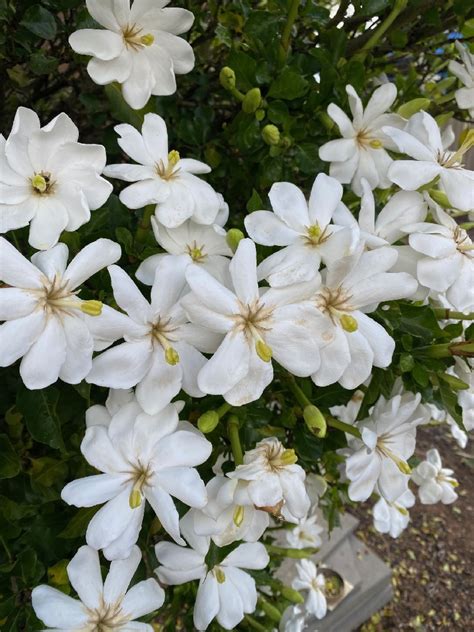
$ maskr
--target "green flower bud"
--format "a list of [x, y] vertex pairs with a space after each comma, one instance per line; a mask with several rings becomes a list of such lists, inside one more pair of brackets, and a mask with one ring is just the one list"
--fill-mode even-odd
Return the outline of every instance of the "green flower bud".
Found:
[[255, 116], [256, 120], [260, 122], [261, 121], [265, 118], [265, 110], [261, 108], [255, 112]]
[[274, 622], [279, 623], [282, 615], [278, 608], [270, 603], [262, 597], [260, 597], [259, 602], [260, 607], [269, 618]]
[[259, 109], [262, 100], [260, 88], [251, 88], [246, 94], [242, 103], [242, 109], [245, 113], [250, 114], [255, 112]]
[[317, 436], [321, 438], [325, 438], [327, 431], [327, 424], [325, 418], [321, 412], [316, 406], [312, 405], [308, 405], [304, 408], [303, 415], [304, 419], [307, 426], [310, 431]]
[[199, 430], [205, 434], [212, 432], [216, 428], [219, 423], [220, 418], [218, 413], [214, 410], [210, 410], [202, 414], [199, 418], [197, 424]]
[[296, 590], [287, 586], [283, 586], [280, 591], [283, 597], [295, 604], [299, 604], [304, 603], [304, 597]]
[[243, 232], [238, 229], [234, 228], [227, 231], [226, 239], [227, 243], [234, 253], [236, 251], [238, 246], [240, 242], [245, 236]]
[[443, 208], [453, 208], [446, 194], [442, 191], [435, 189], [429, 189], [428, 193], [433, 200]]
[[280, 141], [280, 133], [279, 128], [272, 124], [268, 124], [263, 128], [262, 133], [262, 137], [265, 143], [269, 145], [278, 145]]
[[236, 84], [236, 77], [235, 72], [231, 68], [226, 66], [221, 69], [219, 76], [220, 82], [223, 87], [227, 90], [231, 90], [235, 88]]

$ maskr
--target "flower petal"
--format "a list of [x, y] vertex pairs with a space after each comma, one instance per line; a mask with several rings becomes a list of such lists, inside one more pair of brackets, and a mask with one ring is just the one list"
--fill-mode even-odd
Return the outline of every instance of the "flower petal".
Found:
[[194, 607], [193, 618], [194, 625], [197, 630], [206, 630], [213, 619], [219, 613], [220, 607], [220, 603], [217, 579], [212, 573], [208, 573], [199, 586]]
[[122, 601], [121, 607], [124, 612], [133, 620], [160, 608], [164, 602], [165, 594], [163, 590], [155, 579], [151, 578], [140, 582], [132, 587], [126, 594]]
[[213, 356], [203, 368], [198, 377], [198, 384], [200, 389], [205, 393], [217, 395], [222, 395], [231, 389], [241, 380], [246, 376], [249, 370], [250, 356], [250, 351], [249, 344], [242, 333], [229, 332], [226, 336], [216, 352]]
[[326, 227], [330, 222], [333, 214], [336, 208], [341, 201], [343, 191], [341, 185], [337, 180], [326, 175], [327, 174], [319, 173], [313, 184], [309, 200], [309, 216], [311, 224], [317, 224], [322, 228]]
[[103, 589], [103, 584], [100, 567], [99, 557], [97, 551], [88, 546], [81, 546], [70, 562], [67, 567], [67, 573], [71, 584], [86, 607], [92, 609], [96, 609], [100, 607]]
[[67, 267], [64, 278], [68, 280], [71, 288], [75, 289], [100, 270], [116, 262], [121, 257], [121, 249], [118, 244], [108, 239], [101, 238], [85, 246], [72, 260]]
[[20, 367], [20, 374], [25, 385], [28, 389], [33, 390], [45, 388], [58, 380], [59, 374], [62, 366], [66, 358], [66, 342], [63, 328], [59, 319], [53, 316], [46, 321], [46, 325], [41, 333], [25, 355], [22, 360]]
[[102, 60], [112, 60], [120, 55], [125, 45], [122, 37], [116, 33], [108, 30], [98, 29], [82, 29], [72, 33], [69, 38], [69, 43], [75, 52], [84, 55], [90, 55]]
[[76, 600], [56, 589], [46, 585], [42, 585], [33, 589], [31, 597], [33, 609], [38, 618], [48, 627], [56, 627], [67, 630], [74, 626], [74, 629], [80, 629], [86, 626], [89, 618], [87, 611], [80, 601]]

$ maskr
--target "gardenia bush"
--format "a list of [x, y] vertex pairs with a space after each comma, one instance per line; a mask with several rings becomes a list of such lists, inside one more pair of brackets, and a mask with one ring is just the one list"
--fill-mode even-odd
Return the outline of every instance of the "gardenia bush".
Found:
[[[348, 2], [276, 0], [265, 2], [185, 2], [186, 8], [160, 0], [72, 0], [0, 7], [0, 17], [12, 30], [7, 86], [2, 87], [12, 128], [0, 137], [0, 342], [5, 423], [1, 433], [0, 626], [4, 631], [52, 629], [83, 632], [147, 630], [302, 630], [308, 620], [327, 616], [325, 580], [311, 558], [347, 508], [368, 501], [375, 529], [389, 537], [403, 537], [413, 504], [454, 503], [458, 482], [434, 446], [422, 461], [415, 453], [418, 427], [441, 422], [463, 447], [474, 424], [474, 383], [470, 364], [474, 350], [474, 246], [469, 235], [474, 213], [474, 172], [463, 166], [474, 141], [472, 129], [455, 139], [449, 119], [469, 120], [474, 110], [474, 59], [469, 49], [474, 27], [463, 4], [398, 0]], [[293, 577], [284, 582], [277, 571], [285, 558], [296, 559]]]

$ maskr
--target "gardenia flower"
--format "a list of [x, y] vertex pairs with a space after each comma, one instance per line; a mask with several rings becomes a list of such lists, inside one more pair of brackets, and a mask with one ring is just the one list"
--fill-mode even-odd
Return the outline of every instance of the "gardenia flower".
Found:
[[408, 509], [415, 504], [415, 495], [407, 488], [405, 492], [398, 498], [394, 501], [390, 502], [381, 496], [373, 508], [373, 520], [374, 528], [381, 533], [389, 533], [392, 538], [398, 538], [408, 525], [410, 519]]
[[412, 474], [412, 480], [419, 486], [418, 493], [420, 500], [422, 504], [435, 504], [441, 501], [444, 504], [451, 504], [459, 497], [454, 490], [459, 484], [453, 476], [454, 472], [450, 469], [442, 467], [440, 455], [437, 449], [430, 449], [426, 455], [426, 460], [420, 463], [415, 469]]
[[156, 557], [161, 565], [155, 570], [162, 584], [178, 585], [194, 580], [200, 580], [193, 615], [195, 629], [206, 630], [214, 618], [224, 629], [231, 630], [241, 622], [245, 614], [254, 613], [257, 603], [257, 594], [255, 580], [242, 569], [259, 570], [267, 566], [269, 558], [264, 545], [260, 543], [243, 543], [222, 559], [218, 557], [214, 565], [209, 566], [206, 560], [211, 544], [210, 538], [197, 535], [193, 529], [193, 512], [188, 512], [181, 521], [181, 530], [191, 548], [182, 548], [167, 542], [159, 542], [155, 547]]
[[466, 230], [460, 227], [456, 221], [437, 205], [433, 203], [431, 211], [438, 223], [417, 223], [406, 226], [404, 230], [409, 233], [409, 243], [411, 248], [421, 255], [417, 263], [417, 277], [421, 285], [437, 292], [445, 293], [446, 298], [454, 308], [467, 313], [474, 310], [474, 246]]
[[307, 547], [319, 548], [322, 544], [321, 535], [324, 531], [323, 527], [317, 524], [317, 515], [310, 515], [310, 516], [300, 519], [297, 525], [293, 528], [285, 532], [287, 542], [290, 548], [301, 549]]
[[6, 321], [0, 328], [0, 366], [9, 366], [21, 358], [20, 375], [26, 387], [33, 390], [45, 388], [59, 379], [72, 384], [77, 384], [85, 378], [91, 368], [94, 342], [89, 323], [100, 315], [103, 303], [95, 300], [83, 300], [79, 298], [79, 286], [95, 273], [120, 258], [121, 250], [119, 245], [107, 239], [100, 239], [90, 244], [80, 251], [67, 266], [68, 248], [63, 242], [46, 251], [34, 254], [31, 263], [4, 238], [0, 236], [0, 281], [9, 286], [0, 288], [0, 320]]
[[428, 420], [428, 410], [420, 405], [421, 395], [406, 392], [402, 395], [397, 395], [388, 400], [381, 396], [372, 410], [369, 417], [358, 423], [361, 439], [350, 437], [348, 455], [345, 464], [346, 475], [350, 482], [348, 492], [350, 499], [357, 502], [362, 502], [368, 499], [376, 487], [381, 496], [390, 502], [396, 501], [406, 490], [408, 478], [411, 471], [407, 461], [414, 453], [416, 440], [416, 427]]
[[334, 221], [339, 224], [350, 228], [354, 233], [358, 232], [361, 238], [369, 249], [377, 248], [395, 243], [406, 235], [403, 229], [405, 226], [423, 221], [427, 213], [427, 203], [419, 192], [399, 191], [393, 195], [387, 203], [376, 216], [375, 211], [375, 199], [371, 188], [368, 182], [362, 177], [361, 184], [363, 192], [357, 221], [354, 216], [342, 202], [338, 207], [334, 216]]
[[194, 66], [194, 55], [191, 46], [183, 39], [177, 36], [189, 30], [194, 20], [193, 14], [185, 9], [177, 8], [164, 8], [169, 0], [159, 0], [155, 2], [147, 0], [136, 0], [130, 5], [129, 0], [85, 0], [90, 14], [105, 30], [93, 29], [84, 29], [74, 32], [68, 41], [75, 52], [92, 56], [87, 67], [88, 72], [93, 81], [101, 86], [117, 82], [121, 84], [124, 100], [134, 109], [140, 109], [145, 106], [151, 95], [172, 95], [176, 90], [175, 74], [185, 74], [191, 71]]
[[138, 538], [142, 523], [146, 501], [150, 503], [163, 527], [177, 543], [185, 544], [180, 536], [178, 512], [174, 504], [172, 496], [189, 506], [203, 507], [207, 500], [205, 487], [195, 467], [206, 461], [212, 450], [212, 446], [196, 428], [179, 422], [177, 408], [172, 403], [155, 415], [147, 415], [135, 400], [124, 405], [108, 420], [104, 415], [104, 421], [88, 427], [81, 445], [81, 451], [88, 463], [102, 473], [70, 482], [63, 490], [61, 496], [64, 501], [77, 507], [91, 507], [105, 503], [89, 523], [86, 534], [86, 542], [95, 549], [103, 549], [106, 559], [121, 559], [128, 556]]
[[349, 253], [353, 236], [350, 230], [341, 230], [341, 227], [330, 223], [334, 212], [342, 198], [342, 187], [338, 181], [323, 174], [316, 176], [308, 203], [300, 189], [288, 182], [275, 183], [268, 194], [274, 212], [262, 210], [253, 212], [245, 218], [245, 226], [250, 236], [256, 243], [268, 246], [284, 246], [284, 248], [271, 255], [258, 266], [258, 279], [267, 279], [272, 286], [286, 286], [296, 282], [309, 281], [317, 274], [321, 262], [333, 261]]
[[116, 126], [115, 130], [119, 135], [118, 144], [137, 164], [118, 164], [106, 166], [104, 172], [107, 176], [134, 183], [122, 190], [120, 194], [120, 199], [124, 205], [131, 209], [139, 209], [151, 204], [156, 204], [155, 214], [158, 221], [168, 228], [175, 228], [192, 218], [196, 223], [210, 225], [215, 223], [222, 205], [221, 198], [208, 183], [195, 175], [209, 173], [212, 168], [198, 160], [181, 157], [177, 150], [168, 150], [168, 135], [165, 121], [156, 114], [150, 113], [145, 116], [141, 135], [132, 125], [124, 124]]
[[319, 573], [315, 564], [310, 559], [301, 559], [296, 565], [297, 576], [292, 583], [292, 587], [297, 590], [307, 591], [307, 596], [305, 602], [305, 608], [307, 612], [313, 615], [318, 619], [325, 618], [327, 611], [327, 603], [325, 593], [325, 580], [323, 575]]
[[413, 191], [439, 177], [441, 188], [446, 194], [451, 204], [457, 209], [467, 212], [472, 209], [474, 201], [473, 191], [474, 181], [474, 172], [463, 168], [462, 159], [465, 153], [474, 145], [474, 130], [470, 131], [460, 148], [456, 152], [446, 149], [437, 123], [434, 118], [425, 112], [418, 112], [410, 118], [404, 130], [388, 126], [383, 127], [383, 131], [392, 138], [399, 150], [413, 159], [411, 160], [398, 160], [392, 163], [388, 172], [388, 177], [396, 184], [405, 190]]
[[255, 542], [260, 539], [269, 524], [269, 513], [256, 509], [248, 493], [248, 482], [244, 481], [234, 480], [219, 475], [211, 479], [206, 486], [208, 501], [205, 507], [200, 510], [193, 511], [194, 523], [194, 530], [198, 535], [211, 536], [212, 541], [220, 548], [238, 540], [243, 540], [247, 542]]
[[467, 432], [474, 430], [474, 372], [468, 361], [458, 357], [454, 357], [455, 365], [447, 370], [447, 373], [449, 373], [460, 379], [468, 385], [467, 389], [458, 390], [458, 403], [462, 410], [462, 421]]
[[156, 270], [161, 260], [168, 256], [185, 255], [190, 263], [195, 263], [201, 266], [213, 276], [225, 284], [228, 280], [229, 257], [233, 254], [226, 240], [226, 232], [221, 226], [214, 224], [209, 226], [198, 224], [192, 220], [188, 220], [178, 227], [174, 228], [167, 228], [159, 224], [153, 217], [151, 222], [156, 241], [168, 254], [162, 253], [150, 256], [141, 263], [136, 273], [136, 277], [142, 282], [148, 285], [153, 285]]
[[198, 387], [205, 393], [223, 395], [227, 402], [238, 406], [258, 399], [273, 377], [272, 357], [295, 376], [308, 376], [319, 367], [319, 354], [317, 337], [319, 316], [310, 306], [301, 304], [302, 289], [298, 286], [282, 289], [271, 289], [260, 294], [257, 282], [256, 245], [249, 239], [244, 239], [240, 242], [229, 268], [233, 289], [226, 288], [201, 267], [195, 264], [189, 266], [186, 271], [186, 278], [192, 292], [183, 298], [181, 303], [193, 323], [225, 336], [220, 346], [198, 375]]
[[467, 109], [471, 118], [474, 118], [474, 55], [470, 52], [468, 48], [456, 40], [455, 45], [460, 55], [463, 64], [453, 60], [449, 62], [449, 71], [453, 74], [463, 83], [464, 87], [459, 89], [455, 92], [455, 96], [457, 104], [460, 109]]
[[304, 482], [306, 474], [303, 468], [297, 464], [297, 458], [294, 449], [286, 449], [277, 438], [271, 437], [258, 442], [255, 448], [244, 453], [243, 465], [238, 465], [234, 471], [227, 474], [230, 479], [249, 482], [247, 490], [248, 495], [257, 509], [261, 509], [278, 517], [284, 506], [296, 519], [305, 517], [310, 507], [310, 499], [306, 491]]
[[151, 289], [151, 303], [146, 300], [130, 277], [119, 266], [111, 266], [109, 270], [116, 302], [128, 315], [107, 312], [93, 330], [96, 335], [105, 338], [109, 335], [111, 341], [120, 337], [125, 338], [124, 342], [105, 351], [94, 359], [91, 371], [87, 377], [88, 382], [117, 389], [127, 389], [137, 385], [136, 394], [138, 401], [148, 414], [156, 414], [182, 389], [194, 398], [205, 395], [197, 385], [197, 374], [207, 360], [198, 349], [213, 352], [221, 339], [189, 323], [185, 313], [178, 303], [186, 285], [184, 272], [188, 262], [187, 257], [178, 256], [162, 259], [156, 270], [155, 280]]
[[403, 120], [399, 115], [386, 113], [396, 99], [397, 90], [394, 84], [386, 83], [376, 89], [364, 110], [361, 100], [351, 85], [346, 86], [353, 122], [349, 119], [342, 109], [332, 103], [328, 106], [328, 115], [336, 123], [343, 138], [329, 141], [320, 148], [319, 153], [321, 160], [331, 162], [329, 174], [344, 184], [350, 184], [353, 190], [359, 197], [362, 193], [361, 179], [365, 178], [372, 188], [388, 188], [391, 183], [386, 174], [392, 161], [385, 149], [397, 149], [392, 140], [381, 130], [385, 125], [402, 126]]
[[106, 156], [104, 146], [78, 143], [79, 130], [65, 113], [61, 113], [47, 125], [41, 128], [39, 119], [34, 111], [20, 106], [16, 113], [11, 132], [7, 140], [0, 134], [0, 232], [4, 233], [29, 225], [29, 244], [36, 249], [45, 250], [55, 245], [63, 231], [75, 231], [90, 220], [90, 211], [97, 209], [105, 203], [112, 190], [112, 185], [100, 176], [105, 166]]
[[345, 388], [354, 389], [370, 377], [373, 366], [386, 367], [391, 363], [395, 343], [382, 326], [372, 319], [366, 314], [375, 310], [380, 302], [409, 297], [416, 291], [418, 284], [412, 276], [402, 272], [398, 273], [390, 272], [397, 259], [397, 250], [385, 247], [365, 252], [361, 246], [355, 253], [330, 266], [323, 274], [323, 283], [319, 287], [316, 283], [310, 302], [324, 318], [324, 323], [319, 325], [322, 341], [320, 349], [321, 359], [320, 367], [311, 376], [317, 386], [325, 386], [338, 382]]
[[150, 624], [140, 623], [136, 619], [152, 612], [161, 607], [164, 601], [165, 593], [156, 580], [151, 578], [135, 584], [131, 589], [127, 590], [141, 560], [141, 550], [136, 546], [132, 547], [130, 554], [126, 559], [112, 562], [109, 572], [104, 583], [102, 577], [98, 552], [89, 546], [82, 546], [67, 566], [69, 581], [78, 594], [79, 600], [71, 597], [61, 591], [46, 585], [37, 586], [32, 592], [32, 606], [38, 618], [49, 628], [53, 628], [58, 632], [62, 630], [73, 632], [95, 632], [100, 631], [129, 632], [133, 630], [145, 632], [153, 632], [153, 628]]

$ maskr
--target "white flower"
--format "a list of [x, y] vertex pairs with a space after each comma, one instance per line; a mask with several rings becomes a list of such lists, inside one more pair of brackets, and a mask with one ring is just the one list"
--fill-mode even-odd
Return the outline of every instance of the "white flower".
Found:
[[121, 84], [124, 100], [134, 109], [140, 109], [145, 106], [151, 95], [172, 95], [176, 90], [176, 81], [175, 74], [185, 74], [191, 71], [194, 66], [194, 55], [191, 46], [183, 39], [177, 36], [189, 30], [194, 20], [192, 12], [179, 8], [164, 8], [169, 1], [163, 0], [136, 0], [130, 5], [129, 0], [86, 0], [88, 10], [91, 15], [105, 30], [93, 29], [85, 29], [74, 32], [69, 39], [71, 47], [78, 53], [92, 56], [87, 67], [88, 72], [93, 81], [101, 86], [117, 82]]
[[405, 492], [398, 498], [391, 502], [382, 497], [377, 502], [373, 508], [373, 520], [374, 528], [381, 533], [389, 533], [392, 538], [398, 538], [403, 531], [408, 525], [410, 518], [407, 508], [412, 507], [415, 503], [415, 495], [407, 488]]
[[388, 400], [381, 396], [372, 410], [368, 418], [358, 423], [361, 434], [361, 440], [350, 436], [348, 455], [345, 464], [346, 475], [350, 482], [348, 493], [351, 500], [361, 502], [368, 499], [377, 484], [378, 492], [388, 501], [393, 502], [403, 494], [407, 486], [408, 476], [411, 472], [406, 460], [414, 454], [416, 439], [416, 426], [427, 421], [428, 411], [420, 404], [421, 396], [407, 392], [402, 395], [397, 395]]
[[283, 613], [279, 627], [280, 632], [304, 632], [305, 628], [307, 615], [304, 606], [298, 605], [289, 606]]
[[71, 597], [56, 589], [46, 585], [37, 586], [32, 592], [32, 604], [37, 617], [49, 628], [53, 628], [58, 632], [62, 630], [73, 632], [94, 632], [98, 630], [122, 632], [130, 632], [134, 630], [144, 632], [153, 632], [153, 627], [148, 624], [138, 622], [137, 619], [161, 607], [164, 601], [165, 593], [156, 580], [151, 578], [140, 582], [127, 590], [141, 560], [141, 550], [134, 545], [126, 559], [111, 563], [109, 573], [103, 583], [98, 552], [89, 546], [82, 546], [68, 565], [67, 570], [70, 582], [77, 593], [79, 600]]
[[327, 605], [325, 593], [325, 580], [323, 575], [318, 573], [316, 565], [310, 559], [302, 559], [296, 564], [297, 577], [293, 580], [292, 585], [293, 589], [308, 591], [305, 603], [305, 608], [307, 612], [313, 615], [318, 619], [323, 619], [326, 615], [327, 609]]
[[300, 549], [307, 547], [312, 547], [317, 548], [321, 547], [322, 541], [320, 535], [324, 531], [323, 527], [317, 524], [317, 515], [313, 515], [300, 519], [295, 527], [285, 533], [287, 542], [291, 548]]
[[458, 403], [462, 410], [462, 421], [467, 432], [474, 430], [474, 373], [469, 363], [461, 358], [455, 357], [455, 363], [454, 367], [450, 367], [447, 372], [454, 375], [463, 381], [468, 385], [467, 389], [458, 390]]
[[105, 203], [112, 190], [112, 185], [100, 176], [107, 162], [104, 146], [78, 143], [79, 131], [67, 114], [61, 113], [42, 129], [38, 117], [34, 111], [20, 106], [17, 110], [10, 135], [7, 140], [0, 134], [0, 232], [4, 233], [30, 224], [29, 244], [40, 251], [55, 246], [63, 230], [74, 231], [90, 220], [90, 211], [97, 209]]
[[415, 469], [412, 474], [412, 479], [419, 487], [418, 494], [422, 504], [435, 504], [441, 501], [444, 504], [452, 504], [458, 497], [457, 493], [453, 490], [458, 486], [457, 480], [452, 476], [454, 473], [452, 469], [443, 468], [440, 456], [437, 449], [430, 449], [426, 455], [426, 460], [420, 463]]
[[[222, 559], [218, 558], [211, 566], [206, 560], [211, 543], [209, 537], [199, 536], [193, 531], [193, 512], [189, 512], [181, 521], [181, 530], [191, 548], [181, 548], [174, 544], [165, 542], [158, 543], [155, 548], [156, 556], [161, 565], [155, 570], [162, 584], [177, 585], [194, 580], [200, 580], [194, 610], [194, 626], [199, 630], [205, 630], [214, 618], [225, 629], [229, 630], [238, 625], [246, 613], [254, 613], [257, 603], [257, 593], [254, 579], [241, 569], [261, 570], [267, 566], [269, 558], [264, 545], [260, 543], [243, 543]], [[215, 553], [219, 553], [218, 548]]]
[[418, 112], [410, 118], [404, 130], [386, 126], [383, 131], [392, 138], [399, 150], [412, 158], [412, 160], [398, 160], [393, 162], [388, 171], [388, 177], [402, 189], [412, 191], [430, 182], [439, 176], [441, 187], [446, 194], [453, 207], [466, 212], [473, 208], [473, 200], [474, 172], [463, 168], [461, 160], [463, 156], [473, 144], [472, 134], [468, 134], [467, 138], [456, 152], [445, 149], [453, 142], [450, 136], [447, 146], [443, 143], [443, 139], [435, 119], [425, 112]]
[[0, 236], [0, 280], [8, 286], [0, 288], [0, 320], [6, 321], [0, 328], [0, 366], [9, 366], [21, 358], [20, 376], [28, 389], [43, 389], [59, 379], [75, 385], [86, 377], [91, 367], [94, 342], [89, 323], [98, 318], [103, 306], [99, 301], [81, 300], [78, 295], [80, 285], [99, 270], [119, 259], [121, 252], [119, 245], [107, 239], [100, 239], [88, 245], [67, 265], [68, 249], [63, 242], [46, 251], [34, 254], [31, 263], [6, 240]]
[[391, 140], [383, 133], [382, 127], [387, 125], [402, 126], [403, 120], [399, 115], [386, 113], [396, 99], [397, 90], [394, 84], [388, 83], [376, 88], [364, 111], [361, 100], [352, 86], [348, 85], [346, 89], [353, 118], [352, 123], [340, 107], [334, 104], [329, 104], [328, 113], [337, 125], [343, 138], [329, 141], [320, 148], [319, 155], [322, 160], [331, 162], [329, 174], [344, 184], [350, 184], [357, 195], [362, 195], [361, 179], [365, 178], [372, 188], [386, 188], [390, 186], [390, 181], [387, 177], [387, 172], [392, 160], [385, 149], [396, 149]]
[[86, 540], [89, 545], [97, 549], [103, 549], [107, 559], [123, 558], [128, 556], [139, 535], [147, 499], [165, 529], [179, 544], [184, 544], [179, 532], [179, 516], [171, 496], [192, 507], [203, 507], [207, 501], [205, 487], [195, 467], [206, 461], [213, 447], [201, 433], [186, 422], [179, 422], [177, 409], [172, 403], [156, 415], [147, 415], [135, 400], [123, 405], [109, 420], [105, 414], [102, 422], [88, 427], [80, 449], [88, 463], [102, 473], [73, 481], [64, 488], [61, 496], [66, 503], [79, 507], [89, 507], [106, 503], [94, 516], [88, 526]]
[[438, 223], [419, 223], [406, 226], [404, 230], [409, 233], [409, 243], [411, 248], [421, 255], [417, 264], [417, 277], [421, 285], [437, 292], [445, 293], [446, 298], [455, 309], [468, 313], [474, 309], [474, 246], [467, 232], [458, 225], [456, 221], [437, 205], [433, 204], [431, 211]]
[[393, 244], [405, 236], [404, 227], [410, 224], [421, 222], [425, 219], [427, 212], [427, 204], [421, 194], [417, 192], [401, 191], [394, 194], [376, 216], [375, 211], [375, 199], [371, 188], [368, 182], [362, 177], [361, 184], [363, 193], [358, 217], [358, 221], [344, 204], [339, 205], [334, 216], [334, 221], [342, 226], [346, 226], [355, 232], [359, 232], [361, 238], [369, 249]]
[[384, 247], [369, 251], [359, 248], [354, 254], [344, 258], [323, 272], [323, 283], [313, 291], [311, 303], [319, 313], [324, 316], [324, 322], [319, 327], [323, 342], [320, 349], [321, 359], [320, 367], [311, 376], [317, 386], [324, 386], [338, 382], [345, 388], [354, 389], [370, 377], [373, 366], [386, 367], [391, 363], [395, 343], [382, 326], [366, 314], [375, 310], [380, 302], [398, 299], [411, 296], [419, 286], [416, 281], [410, 274], [389, 272], [397, 260], [397, 251], [392, 248]]
[[226, 232], [221, 226], [214, 224], [209, 226], [198, 224], [191, 220], [186, 221], [177, 228], [167, 228], [156, 221], [153, 216], [151, 222], [156, 241], [168, 254], [162, 253], [150, 256], [141, 263], [136, 273], [136, 277], [144, 284], [153, 285], [156, 270], [158, 265], [163, 258], [169, 256], [185, 255], [190, 263], [199, 264], [213, 276], [225, 284], [228, 279], [228, 271], [230, 259], [232, 252], [226, 241]]
[[249, 482], [247, 493], [255, 507], [279, 516], [284, 506], [295, 518], [303, 518], [307, 513], [310, 506], [310, 499], [305, 488], [305, 470], [297, 464], [297, 457], [293, 449], [286, 449], [277, 438], [271, 437], [258, 442], [254, 449], [247, 451], [244, 455], [243, 464], [238, 466], [234, 471], [227, 474], [228, 477], [237, 480]]
[[174, 228], [192, 218], [196, 223], [210, 225], [216, 222], [222, 205], [221, 198], [209, 184], [195, 175], [209, 173], [211, 170], [209, 166], [195, 159], [182, 159], [176, 150], [168, 151], [168, 135], [165, 121], [156, 114], [150, 113], [145, 116], [141, 134], [133, 127], [125, 123], [114, 127], [119, 136], [118, 143], [125, 153], [139, 164], [118, 164], [106, 166], [104, 172], [107, 176], [135, 183], [120, 191], [120, 200], [130, 209], [138, 209], [151, 204], [156, 204], [155, 214], [158, 221], [168, 228]]
[[280, 182], [273, 185], [269, 193], [273, 212], [263, 210], [253, 212], [245, 218], [245, 226], [250, 236], [256, 243], [268, 246], [284, 246], [284, 248], [271, 255], [258, 266], [258, 277], [267, 279], [272, 286], [285, 286], [293, 283], [311, 280], [317, 273], [321, 262], [333, 261], [349, 253], [353, 237], [351, 230], [341, 230], [341, 227], [330, 223], [334, 212], [342, 198], [342, 187], [338, 181], [320, 173], [315, 179], [308, 203], [300, 189], [288, 182]]
[[91, 371], [87, 377], [88, 382], [117, 389], [126, 389], [137, 385], [136, 393], [138, 401], [147, 413], [154, 414], [166, 405], [182, 389], [195, 398], [204, 394], [197, 385], [198, 371], [206, 364], [206, 359], [198, 349], [213, 352], [221, 339], [190, 324], [178, 301], [186, 286], [184, 271], [189, 262], [185, 256], [163, 258], [157, 267], [154, 281], [151, 291], [151, 303], [146, 300], [130, 277], [119, 266], [111, 266], [109, 270], [116, 302], [129, 316], [111, 310], [105, 313], [94, 329], [95, 335], [112, 340], [123, 337], [126, 341], [105, 351], [94, 359]]
[[453, 60], [449, 62], [449, 71], [453, 74], [464, 84], [464, 87], [459, 89], [455, 92], [455, 96], [457, 104], [460, 109], [467, 109], [471, 118], [474, 118], [474, 56], [466, 46], [457, 41], [455, 43], [463, 64]]
[[223, 476], [218, 475], [211, 479], [206, 486], [208, 501], [204, 509], [193, 511], [194, 523], [194, 531], [199, 535], [210, 536], [215, 544], [220, 547], [226, 546], [234, 541], [241, 540], [248, 542], [255, 542], [259, 540], [269, 524], [269, 514], [256, 508], [251, 500], [247, 489], [249, 484], [245, 481], [231, 480]]
[[199, 388], [207, 394], [221, 394], [231, 405], [241, 405], [258, 399], [273, 377], [272, 357], [291, 373], [302, 377], [310, 374], [319, 367], [318, 334], [317, 322], [322, 319], [311, 307], [300, 304], [302, 291], [299, 286], [282, 289], [270, 289], [260, 294], [257, 282], [256, 251], [254, 243], [249, 239], [242, 239], [229, 267], [233, 290], [226, 288], [197, 264], [190, 265], [186, 271], [186, 279], [193, 292], [180, 301], [192, 322], [226, 336], [213, 356], [201, 370], [198, 377]]

